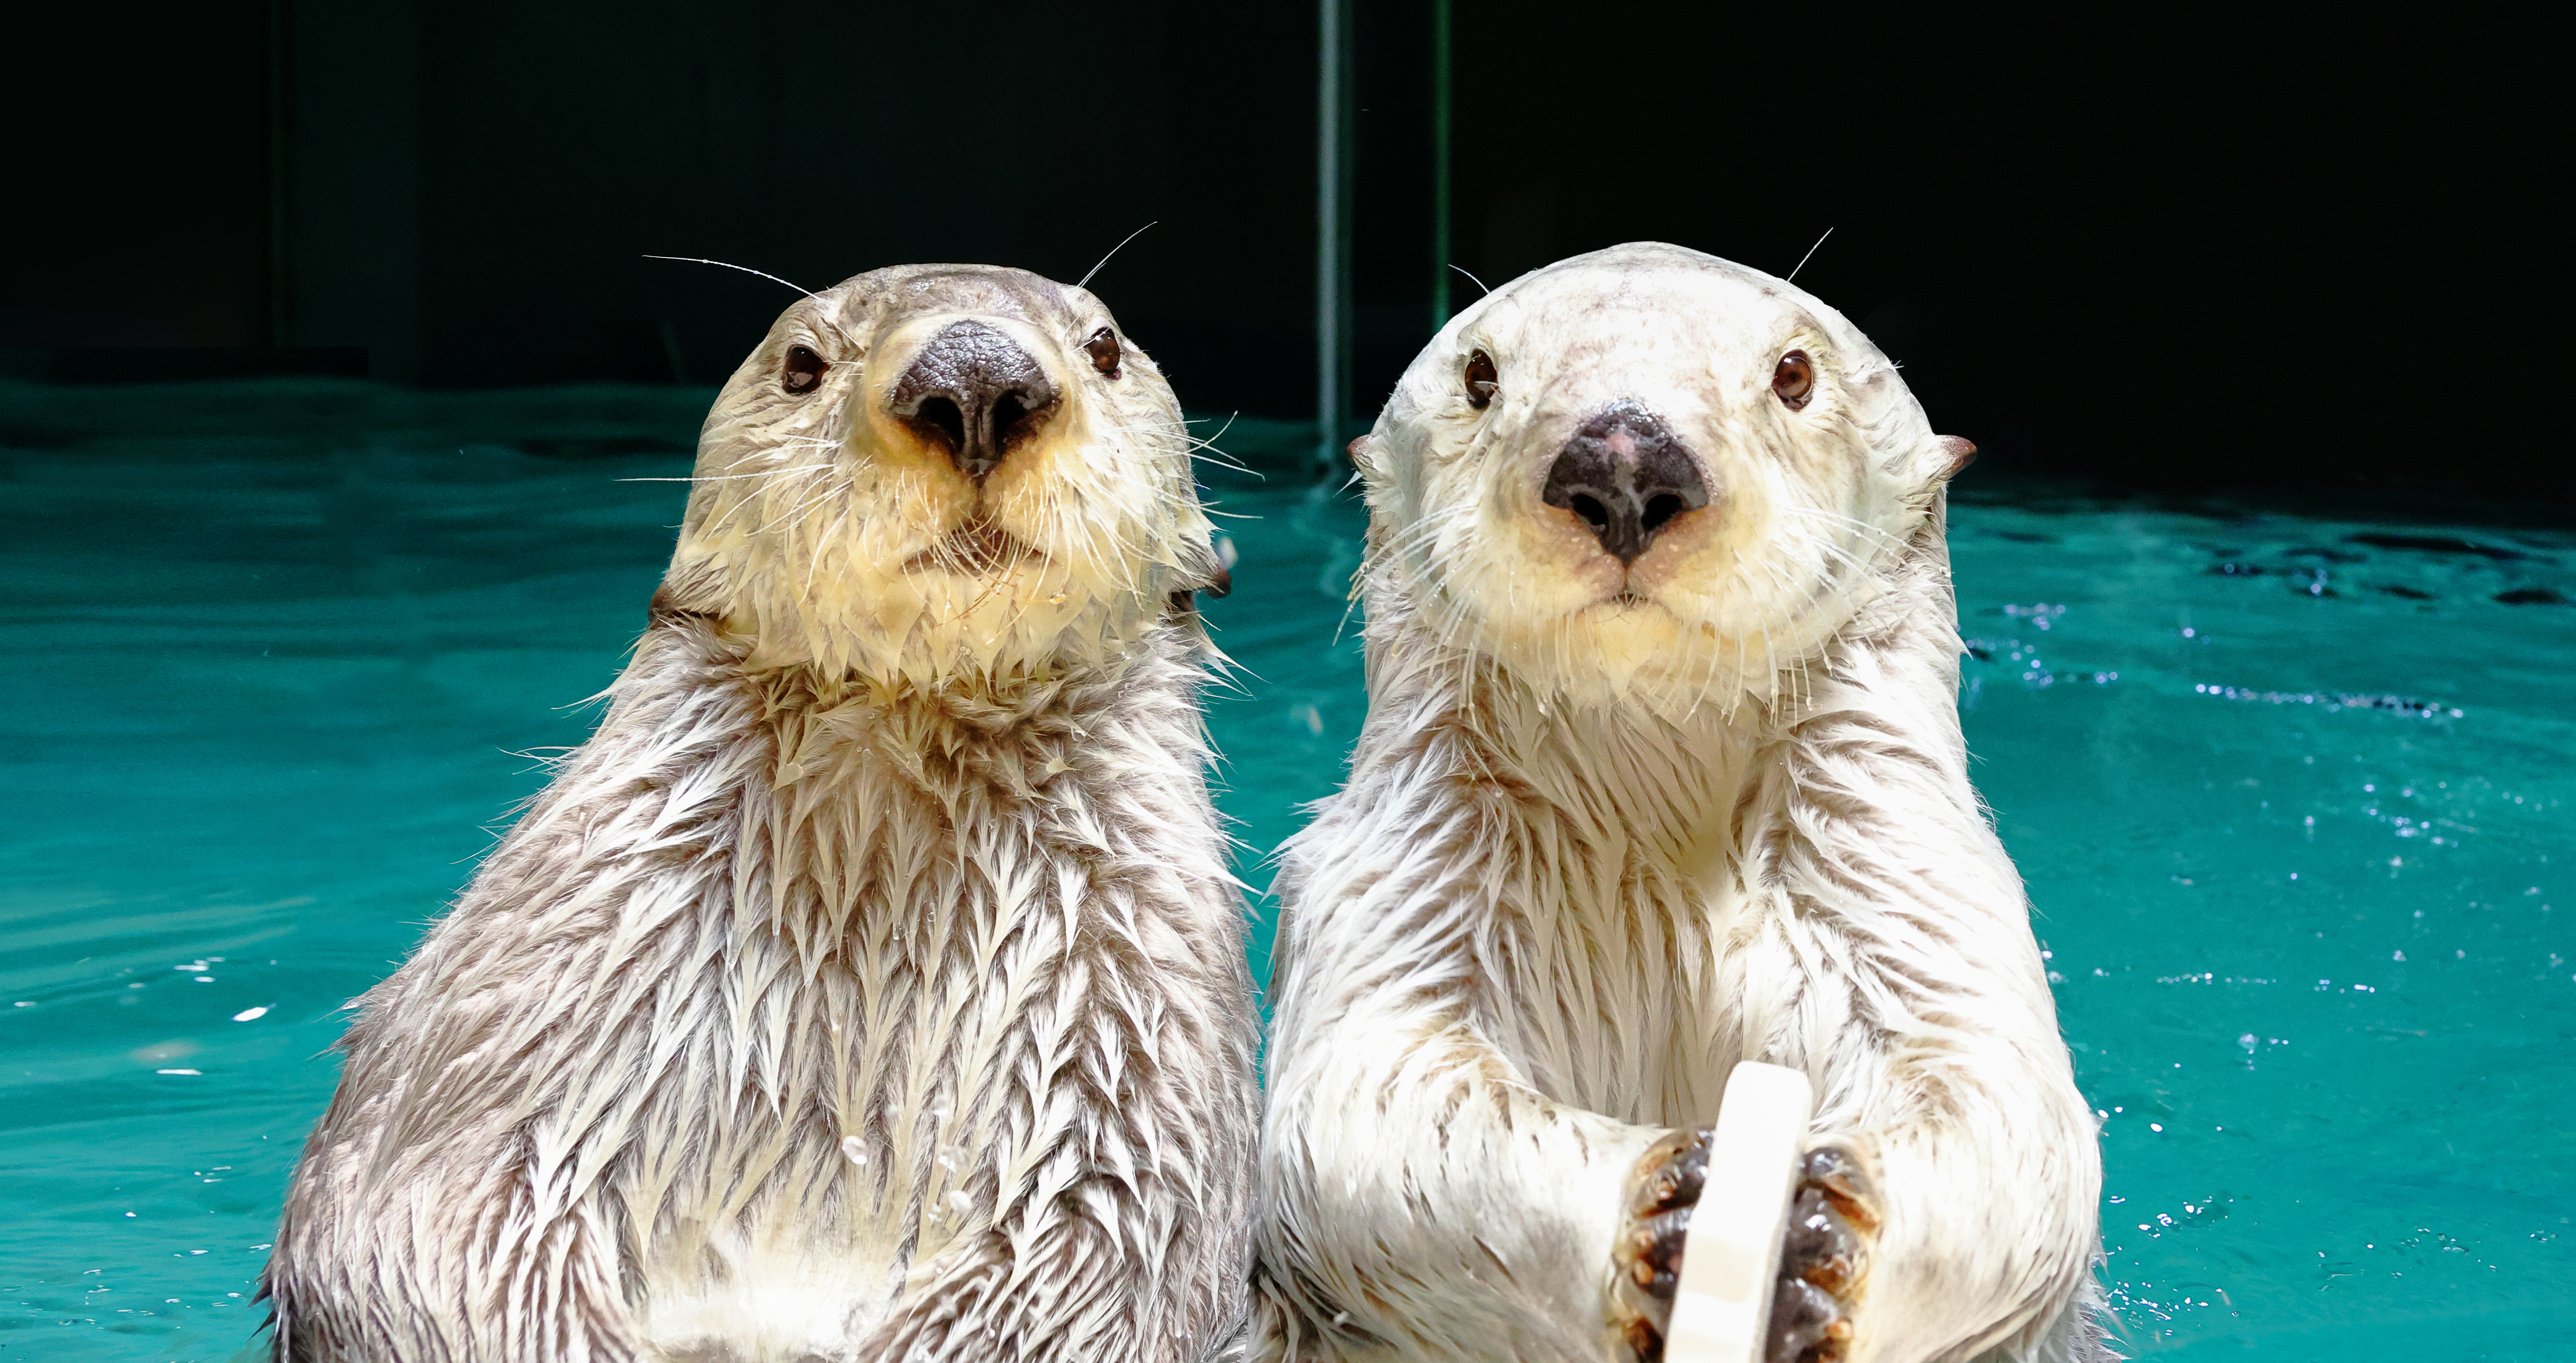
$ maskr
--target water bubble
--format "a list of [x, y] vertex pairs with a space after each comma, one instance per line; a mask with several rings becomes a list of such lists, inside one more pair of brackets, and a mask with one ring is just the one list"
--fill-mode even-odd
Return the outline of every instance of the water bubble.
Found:
[[246, 1022], [255, 1020], [265, 1015], [269, 1010], [268, 1006], [263, 1005], [246, 1009], [233, 1015], [231, 1020], [238, 1022]]

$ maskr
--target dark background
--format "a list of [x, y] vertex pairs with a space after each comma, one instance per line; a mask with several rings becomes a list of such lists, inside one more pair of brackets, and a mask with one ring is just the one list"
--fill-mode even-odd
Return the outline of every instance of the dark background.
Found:
[[[596, 0], [528, 4], [224, 2], [17, 24], [7, 98], [15, 243], [0, 288], [0, 344], [18, 375], [90, 382], [194, 374], [337, 369], [417, 386], [719, 382], [790, 296], [767, 281], [644, 254], [720, 257], [816, 287], [886, 263], [991, 260], [1074, 280], [1131, 230], [1154, 221], [1094, 282], [1195, 410], [1313, 420], [1317, 9], [1310, 3], [708, 5]], [[2148, 16], [1902, 25], [1838, 9], [1453, 1], [1453, 217], [1444, 253], [1433, 234], [1433, 0], [1351, 0], [1352, 420], [1362, 420], [1436, 323], [1443, 256], [1491, 284], [1582, 249], [1660, 237], [1784, 274], [1831, 228], [1797, 281], [1847, 312], [1899, 359], [1938, 425], [1982, 444], [1982, 470], [2182, 493], [2501, 499], [2518, 514], [2556, 516], [2576, 495], [2554, 422], [2555, 243], [2540, 236], [2548, 169], [2536, 83], [2517, 77], [2510, 33], [2459, 39], [2441, 25], [2280, 28]]]

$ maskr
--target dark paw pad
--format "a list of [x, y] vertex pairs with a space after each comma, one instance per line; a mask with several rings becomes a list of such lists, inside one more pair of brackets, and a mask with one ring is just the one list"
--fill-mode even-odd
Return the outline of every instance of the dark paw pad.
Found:
[[1673, 1149], [1641, 1179], [1628, 1209], [1627, 1225], [1614, 1249], [1622, 1299], [1630, 1318], [1622, 1328], [1626, 1341], [1641, 1363], [1659, 1363], [1690, 1218], [1705, 1183], [1708, 1154], [1705, 1132], [1684, 1135]]
[[1800, 1179], [1784, 1240], [1779, 1283], [1773, 1306], [1766, 1363], [1837, 1363], [1844, 1356], [1853, 1332], [1848, 1316], [1865, 1272], [1870, 1238], [1879, 1221], [1871, 1180], [1858, 1161], [1845, 1151], [1826, 1146], [1811, 1152], [1801, 1160]]
[[1774, 1294], [1766, 1356], [1768, 1363], [1793, 1363], [1830, 1356], [1824, 1350], [1836, 1341], [1830, 1338], [1838, 1328], [1846, 1340], [1850, 1332], [1839, 1302], [1828, 1292], [1797, 1278], [1782, 1278]]

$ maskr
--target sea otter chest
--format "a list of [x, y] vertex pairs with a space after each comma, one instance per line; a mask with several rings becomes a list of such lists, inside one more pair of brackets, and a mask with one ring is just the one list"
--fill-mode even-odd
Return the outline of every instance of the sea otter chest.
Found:
[[638, 1126], [693, 1133], [688, 1141], [638, 1143], [613, 1180], [610, 1200], [630, 1226], [640, 1334], [668, 1359], [834, 1358], [854, 1348], [944, 1250], [995, 1232], [996, 1211], [1034, 1180], [1072, 1178], [1060, 1136], [1071, 1114], [1044, 1093], [1071, 1020], [1060, 1003], [1084, 914], [1080, 855], [1024, 809], [962, 818], [877, 762], [798, 776], [754, 794], [723, 869], [698, 883], [705, 900], [674, 919], [695, 920], [705, 957], [689, 989], [698, 1002], [666, 1042], [683, 1049]]
[[[1652, 774], [1651, 799], [1628, 798], [1576, 779], [1574, 756], [1552, 744], [1522, 760], [1510, 800], [1482, 795], [1481, 839], [1495, 844], [1490, 859], [1462, 858], [1457, 895], [1463, 912], [1480, 921], [1472, 953], [1480, 983], [1472, 996], [1478, 1026], [1540, 1092], [1573, 1106], [1645, 1125], [1689, 1125], [1713, 1121], [1725, 1077], [1744, 1053], [1745, 963], [1758, 946], [1744, 940], [1748, 906], [1726, 754]], [[1625, 734], [1609, 741], [1568, 722], [1550, 736], [1619, 751], [1633, 746]]]
[[1488, 983], [1479, 993], [1480, 1028], [1537, 1090], [1562, 1103], [1634, 1123], [1671, 1126], [1704, 1124], [1714, 1119], [1725, 1077], [1743, 1053], [1740, 996], [1726, 981], [1742, 975], [1721, 957], [1726, 948], [1711, 928], [1712, 909], [1696, 896], [1679, 895], [1631, 907], [1616, 923], [1586, 922], [1562, 914], [1495, 937], [1501, 960], [1487, 959]]

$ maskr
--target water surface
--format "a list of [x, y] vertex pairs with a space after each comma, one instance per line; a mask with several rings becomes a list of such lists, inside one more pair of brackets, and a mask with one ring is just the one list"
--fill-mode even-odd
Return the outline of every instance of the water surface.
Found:
[[[682, 503], [682, 475], [704, 392], [602, 389], [436, 397], [315, 383], [56, 392], [0, 386], [0, 579], [9, 647], [0, 705], [0, 1359], [229, 1359], [263, 1315], [250, 1300], [297, 1144], [330, 1095], [342, 1005], [391, 970], [542, 777], [540, 757], [582, 740], [641, 620]], [[2547, 1359], [2574, 1357], [2576, 1168], [2576, 884], [2567, 881], [2576, 538], [2554, 533], [2129, 506], [1980, 486], [1971, 473], [1952, 530], [1968, 659], [1961, 699], [1980, 784], [2030, 884], [2082, 1087], [2104, 1116], [2106, 1281], [2137, 1353], [2188, 1358]], [[1235, 595], [1206, 609], [1240, 672], [1210, 705], [1248, 870], [1336, 780], [1364, 709], [1356, 638], [1343, 623], [1362, 516], [1355, 503], [1285, 475], [1261, 483], [1209, 471], [1239, 555]], [[1238, 424], [1225, 445], [1258, 460], [1291, 436]]]

